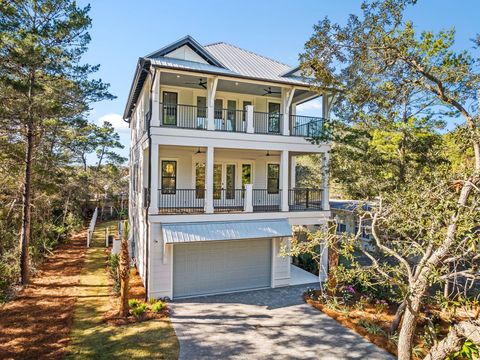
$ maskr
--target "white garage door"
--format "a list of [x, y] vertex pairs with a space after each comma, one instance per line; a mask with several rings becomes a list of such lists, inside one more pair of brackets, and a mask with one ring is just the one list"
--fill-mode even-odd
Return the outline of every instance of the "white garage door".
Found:
[[174, 244], [173, 261], [173, 297], [179, 297], [190, 296], [266, 287], [270, 287], [271, 265], [271, 239], [256, 239], [250, 240], [218, 241]]

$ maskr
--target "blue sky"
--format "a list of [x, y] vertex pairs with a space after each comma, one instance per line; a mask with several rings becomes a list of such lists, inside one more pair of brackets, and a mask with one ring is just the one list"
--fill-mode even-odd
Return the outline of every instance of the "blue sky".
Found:
[[[126, 148], [121, 153], [126, 157], [128, 153], [128, 128], [121, 119], [138, 58], [166, 45], [188, 34], [203, 44], [224, 41], [253, 51], [291, 65], [295, 65], [306, 41], [311, 35], [313, 25], [327, 15], [334, 22], [344, 23], [350, 13], [360, 13], [360, 0], [337, 0], [271, 1], [247, 0], [233, 1], [185, 0], [181, 1], [145, 0], [130, 1], [124, 0], [105, 0], [87, 1], [79, 0], [81, 6], [90, 3], [93, 25], [89, 32], [92, 40], [84, 60], [91, 64], [100, 64], [101, 68], [97, 76], [111, 85], [110, 92], [117, 96], [116, 100], [94, 104], [90, 117], [92, 121], [102, 123], [104, 119], [111, 121], [117, 129]], [[437, 30], [455, 27], [457, 31], [457, 48], [471, 47], [470, 39], [480, 32], [478, 16], [480, 12], [480, 0], [418, 0], [418, 4], [410, 9], [407, 14], [419, 30]], [[316, 115], [315, 105], [305, 111], [310, 115]]]

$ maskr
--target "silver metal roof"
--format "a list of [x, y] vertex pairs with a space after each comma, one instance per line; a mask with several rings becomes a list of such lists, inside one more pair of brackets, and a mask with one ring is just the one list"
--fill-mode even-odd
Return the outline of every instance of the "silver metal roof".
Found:
[[286, 237], [292, 236], [292, 229], [287, 219], [277, 219], [275, 220], [244, 221], [210, 222], [188, 223], [177, 223], [163, 224], [162, 227], [164, 242], [172, 244], [178, 243], [197, 242], [246, 239], [263, 238]]
[[282, 76], [282, 74], [288, 73], [295, 68], [277, 61], [255, 53], [224, 42], [220, 42], [215, 44], [205, 45], [204, 48], [229, 69], [242, 76], [252, 78], [270, 80], [278, 82], [286, 82], [294, 84], [309, 85], [306, 81], [299, 77], [291, 76]]

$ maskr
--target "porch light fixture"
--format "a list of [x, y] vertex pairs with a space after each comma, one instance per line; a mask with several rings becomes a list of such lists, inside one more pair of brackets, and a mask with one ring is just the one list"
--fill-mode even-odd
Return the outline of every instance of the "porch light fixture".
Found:
[[266, 155], [267, 157], [271, 156], [269, 153], [269, 151], [267, 151]]
[[176, 75], [177, 78], [180, 78], [180, 75]]
[[197, 151], [196, 150], [195, 155], [197, 154], [201, 154], [206, 152], [205, 151], [201, 151], [200, 146]]

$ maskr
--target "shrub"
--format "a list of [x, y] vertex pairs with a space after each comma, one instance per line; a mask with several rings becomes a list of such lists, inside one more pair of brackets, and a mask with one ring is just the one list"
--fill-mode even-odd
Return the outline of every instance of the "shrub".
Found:
[[159, 301], [154, 304], [153, 303], [152, 310], [153, 311], [157, 313], [158, 313], [163, 309], [164, 305], [165, 304], [161, 301]]
[[113, 292], [117, 295], [119, 295], [120, 291], [120, 259], [119, 254], [110, 254], [109, 259], [109, 275], [113, 282]]
[[130, 308], [134, 309], [138, 307], [140, 304], [140, 302], [136, 299], [130, 299], [128, 302]]
[[141, 303], [143, 304], [137, 304], [139, 305], [134, 308], [133, 308], [131, 312], [133, 316], [135, 316], [138, 320], [142, 319], [147, 309], [147, 307], [145, 303]]
[[148, 303], [152, 305], [156, 303], [157, 301], [157, 299], [152, 297], [148, 299]]

